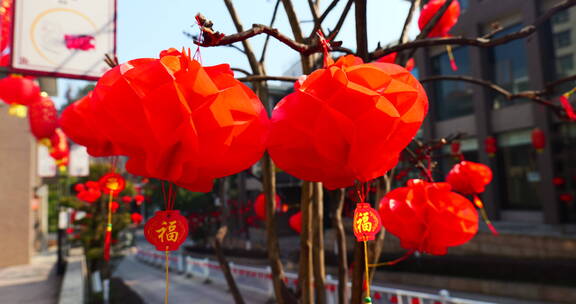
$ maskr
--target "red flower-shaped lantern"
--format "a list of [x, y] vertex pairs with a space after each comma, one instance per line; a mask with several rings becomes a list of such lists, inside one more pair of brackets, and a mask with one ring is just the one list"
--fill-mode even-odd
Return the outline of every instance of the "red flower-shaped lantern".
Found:
[[302, 228], [302, 215], [301, 211], [300, 211], [296, 213], [289, 218], [289, 225], [293, 230], [299, 234], [301, 234]]
[[354, 211], [353, 226], [353, 231], [356, 238], [359, 242], [374, 240], [376, 235], [381, 229], [382, 224], [378, 212], [374, 209], [367, 203], [358, 203]]
[[[457, 22], [460, 14], [460, 5], [458, 1], [454, 0], [449, 6], [447, 10], [434, 26], [430, 32], [427, 37], [445, 37], [450, 35], [448, 33]], [[446, 0], [430, 0], [422, 9], [418, 21], [418, 25], [421, 31], [434, 16], [443, 5], [445, 4]]]
[[[387, 55], [383, 56], [376, 60], [376, 62], [378, 62], [394, 64], [396, 60], [397, 54], [398, 53], [394, 52]], [[405, 66], [405, 67], [408, 71], [412, 71], [414, 69], [415, 65], [415, 63], [413, 58], [410, 58], [407, 62]]]
[[31, 132], [37, 140], [48, 145], [50, 139], [54, 134], [58, 125], [58, 114], [54, 102], [44, 93], [39, 97], [35, 101], [28, 105], [28, 115]]
[[409, 250], [415, 250], [436, 255], [443, 255], [447, 253], [447, 248], [463, 244], [470, 240], [476, 233], [478, 228], [478, 214], [468, 199], [452, 191], [450, 185], [446, 183], [430, 183], [420, 180], [409, 180], [406, 187], [398, 188], [388, 193], [380, 203], [380, 215], [385, 228], [400, 239], [401, 246]]
[[546, 138], [544, 133], [541, 129], [537, 128], [536, 128], [532, 131], [531, 136], [532, 144], [535, 150], [536, 149], [539, 153], [543, 152], [544, 149], [546, 145]]
[[0, 100], [1, 100], [8, 104], [13, 105], [15, 104], [27, 106], [37, 101], [40, 95], [40, 88], [36, 82], [32, 79], [16, 75], [10, 75], [10, 76], [0, 79]]
[[493, 175], [491, 169], [486, 165], [469, 161], [462, 161], [454, 166], [449, 172], [445, 180], [451, 185], [453, 190], [468, 195], [475, 195], [484, 192], [486, 186], [491, 182]]
[[268, 145], [269, 152], [275, 164], [288, 173], [303, 180], [323, 182], [326, 188], [333, 189], [350, 186], [356, 181], [364, 182], [382, 175], [397, 164], [399, 154], [415, 135], [427, 113], [428, 101], [421, 84], [405, 69], [397, 65], [375, 62], [364, 64], [360, 58], [349, 55], [340, 58], [336, 63], [314, 72], [301, 82], [295, 85], [296, 91], [283, 99], [274, 109]]
[[163, 211], [157, 211], [153, 217], [148, 220], [144, 228], [144, 234], [147, 241], [155, 246], [158, 251], [172, 251], [177, 250], [184, 241], [185, 241], [188, 234], [188, 223], [185, 217], [181, 215], [178, 210], [165, 210]]
[[166, 180], [193, 191], [206, 192], [212, 188], [213, 179], [239, 172], [249, 167], [259, 160], [264, 152], [268, 122], [266, 111], [254, 92], [235, 79], [228, 65], [205, 67], [185, 54], [172, 49], [161, 52], [159, 60], [149, 58], [132, 60], [110, 70], [101, 77], [92, 94], [78, 101], [63, 112], [61, 120], [62, 128], [72, 140], [87, 147], [90, 155], [97, 156], [124, 155], [128, 157], [126, 169], [136, 175]]
[[[257, 217], [263, 220], [266, 218], [266, 199], [264, 194], [259, 194], [255, 200], [254, 205], [254, 211]], [[278, 210], [281, 206], [281, 200], [280, 196], [276, 195], [275, 198], [275, 210]]]

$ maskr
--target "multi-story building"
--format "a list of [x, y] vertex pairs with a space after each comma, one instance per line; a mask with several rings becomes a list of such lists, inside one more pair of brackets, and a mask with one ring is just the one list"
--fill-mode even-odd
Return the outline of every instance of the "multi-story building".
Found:
[[[466, 133], [461, 146], [466, 158], [489, 165], [496, 176], [484, 194], [484, 201], [489, 215], [499, 223], [555, 224], [554, 226], [540, 225], [547, 229], [566, 228], [568, 223], [576, 223], [576, 123], [562, 121], [546, 108], [529, 100], [523, 99], [508, 100], [503, 96], [486, 87], [466, 82], [441, 80], [424, 84], [431, 101], [430, 112], [423, 128], [423, 138], [440, 138], [456, 132]], [[490, 48], [481, 48], [473, 46], [454, 46], [454, 54], [458, 68], [457, 72], [451, 69], [445, 46], [418, 50], [416, 60], [420, 80], [435, 75], [464, 75], [493, 82], [513, 93], [528, 90], [541, 90], [547, 83], [576, 74], [574, 63], [576, 51], [576, 6], [557, 13], [547, 22], [539, 25], [536, 33], [526, 39], [520, 39]], [[494, 37], [503, 36], [533, 24], [550, 8], [561, 1], [553, 0], [468, 0], [461, 1], [462, 13], [458, 23], [451, 32], [454, 36], [479, 37], [492, 32], [496, 24], [503, 28]], [[541, 129], [547, 138], [545, 149], [539, 153], [532, 147], [531, 134], [535, 128]], [[492, 157], [485, 151], [485, 139], [491, 135], [497, 139], [497, 153]], [[447, 146], [444, 155], [440, 162], [440, 171], [446, 173], [452, 165]], [[557, 96], [575, 86], [576, 81], [568, 82], [556, 90]], [[557, 98], [550, 101], [560, 104]]]

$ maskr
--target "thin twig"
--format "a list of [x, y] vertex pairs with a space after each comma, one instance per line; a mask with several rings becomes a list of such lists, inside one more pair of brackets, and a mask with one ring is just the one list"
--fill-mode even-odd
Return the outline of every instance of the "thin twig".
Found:
[[328, 34], [327, 39], [332, 42], [331, 43], [333, 47], [334, 45], [333, 39], [334, 40], [335, 39], [343, 25], [347, 17], [352, 5], [354, 1], [352, 0], [348, 0], [348, 1], [337, 23], [332, 31]]
[[[270, 35], [267, 35], [265, 41], [262, 51], [261, 56], [259, 62], [262, 64], [264, 62], [266, 50], [270, 39]], [[277, 14], [280, 2], [280, 0], [277, 0], [277, 1], [274, 8], [272, 17], [270, 23], [270, 27], [273, 27]]]
[[239, 72], [244, 74], [248, 76], [250, 76], [253, 74], [251, 73], [246, 70], [239, 68], [231, 68], [231, 70]]
[[251, 76], [236, 78], [236, 79], [242, 82], [264, 81], [273, 80], [277, 81], [294, 82], [298, 80], [298, 77], [284, 76], [275, 76], [257, 75], [253, 75]]
[[340, 0], [333, 0], [322, 14], [315, 23], [314, 27], [309, 36], [309, 39], [315, 37], [317, 29], [321, 29], [321, 25], [324, 20], [333, 9], [337, 5]]
[[405, 20], [404, 24], [399, 41], [400, 44], [407, 42], [408, 40], [409, 29], [412, 21], [413, 20], [413, 16], [416, 10], [416, 8], [420, 6], [420, 4], [421, 0], [412, 0], [410, 8], [407, 16]]

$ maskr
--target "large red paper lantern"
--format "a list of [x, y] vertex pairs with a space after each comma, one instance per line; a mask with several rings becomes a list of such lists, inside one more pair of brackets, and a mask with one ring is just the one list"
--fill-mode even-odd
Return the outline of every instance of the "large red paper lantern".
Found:
[[446, 180], [451, 186], [453, 190], [463, 194], [472, 195], [478, 194], [484, 192], [485, 188], [491, 181], [493, 176], [492, 171], [489, 167], [483, 164], [469, 161], [462, 161], [454, 166], [449, 172], [446, 178]]
[[443, 255], [447, 253], [447, 248], [463, 244], [470, 240], [476, 233], [478, 229], [478, 214], [470, 201], [461, 195], [451, 191], [450, 185], [446, 183], [430, 183], [420, 180], [409, 180], [406, 187], [398, 188], [388, 193], [380, 203], [380, 215], [385, 228], [400, 239], [402, 247], [409, 250], [415, 250], [436, 255]]
[[302, 212], [300, 211], [296, 213], [289, 218], [289, 225], [293, 230], [299, 234], [301, 234], [302, 228]]
[[44, 92], [41, 97], [38, 97], [35, 101], [28, 105], [28, 115], [31, 132], [38, 141], [49, 141], [54, 134], [58, 125], [58, 114], [54, 103]]
[[40, 88], [36, 82], [32, 79], [16, 75], [10, 75], [10, 76], [0, 79], [0, 99], [6, 103], [11, 104], [28, 105], [36, 102], [39, 97], [40, 93]]
[[356, 238], [359, 242], [363, 241], [367, 241], [374, 240], [377, 233], [381, 230], [381, 226], [382, 226], [380, 217], [377, 211], [371, 207], [368, 203], [358, 203], [354, 211], [353, 224], [353, 231]]
[[188, 234], [188, 223], [185, 217], [181, 215], [178, 210], [166, 210], [162, 211], [157, 211], [153, 217], [148, 220], [144, 228], [144, 234], [147, 241], [155, 246], [158, 251], [172, 251], [177, 250], [186, 239]]
[[206, 192], [212, 188], [213, 179], [237, 173], [248, 168], [261, 158], [264, 151], [268, 124], [267, 114], [261, 102], [249, 88], [236, 80], [228, 65], [205, 67], [185, 54], [172, 49], [160, 53], [160, 59], [147, 58], [132, 60], [107, 71], [98, 82], [92, 94], [80, 100], [64, 111], [61, 120], [61, 126], [68, 136], [77, 143], [87, 146], [89, 153], [94, 156], [124, 155], [128, 157], [126, 169], [136, 175], [166, 180], [193, 191]]
[[[444, 37], [449, 36], [448, 32], [450, 31], [453, 26], [457, 23], [460, 13], [460, 6], [458, 1], [454, 0], [449, 6], [445, 13], [436, 24], [430, 32], [427, 37]], [[444, 4], [447, 0], [431, 0], [422, 8], [418, 22], [420, 30], [422, 30]]]
[[535, 149], [539, 152], [541, 152], [544, 150], [546, 143], [546, 139], [545, 135], [543, 131], [537, 128], [536, 128], [532, 131], [531, 136], [532, 144], [534, 148]]
[[350, 186], [356, 181], [364, 182], [382, 175], [397, 164], [400, 153], [416, 134], [427, 112], [428, 102], [426, 95], [420, 83], [405, 69], [397, 65], [375, 62], [364, 64], [360, 58], [349, 55], [340, 58], [336, 63], [314, 72], [301, 82], [295, 85], [295, 92], [285, 97], [276, 107], [272, 115], [268, 149], [275, 164], [289, 174], [307, 181], [323, 182], [326, 188], [333, 189]]
[[[383, 56], [376, 60], [376, 62], [380, 62], [385, 63], [395, 64], [396, 59], [397, 55], [397, 52], [396, 52]], [[406, 63], [405, 67], [408, 71], [412, 71], [414, 69], [415, 65], [414, 59], [412, 58], [410, 58]]]
[[[257, 217], [263, 220], [266, 218], [266, 199], [264, 194], [259, 194], [261, 195], [258, 195], [254, 203], [254, 211]], [[276, 205], [275, 206], [275, 210], [279, 209], [281, 205], [281, 201], [280, 196], [276, 195], [275, 198]]]

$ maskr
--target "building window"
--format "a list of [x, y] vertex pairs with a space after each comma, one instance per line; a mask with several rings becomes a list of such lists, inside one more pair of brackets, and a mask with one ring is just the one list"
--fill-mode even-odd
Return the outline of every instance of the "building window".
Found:
[[554, 40], [556, 48], [560, 48], [567, 47], [571, 45], [571, 32], [570, 30], [566, 30], [561, 32], [554, 34]]
[[498, 155], [500, 164], [498, 173], [501, 178], [501, 192], [503, 208], [515, 210], [537, 210], [542, 208], [539, 194], [540, 174], [537, 169], [536, 160], [536, 152], [531, 144], [531, 130], [523, 130], [504, 133], [498, 136]]
[[[555, 185], [558, 198], [549, 203], [557, 203], [561, 204], [561, 212], [564, 222], [576, 222], [576, 201], [574, 201], [576, 197], [576, 124], [570, 123], [564, 123], [555, 126], [556, 132], [554, 150], [554, 155], [555, 177], [561, 179], [562, 183]], [[573, 201], [563, 201], [559, 199], [563, 195], [567, 195], [572, 197]]]
[[563, 76], [560, 77], [566, 77], [573, 74], [574, 64], [573, 58], [573, 54], [569, 54], [567, 55], [561, 56], [556, 59], [556, 66], [557, 72], [558, 74]]
[[[529, 89], [529, 80], [527, 66], [526, 46], [524, 40], [513, 40], [511, 42], [491, 48], [488, 53], [488, 60], [490, 65], [491, 75], [491, 80], [510, 92], [515, 93]], [[506, 98], [494, 92], [493, 107], [495, 109], [526, 101], [525, 99], [515, 99], [509, 102]], [[500, 37], [518, 31], [522, 28], [522, 24], [516, 24], [505, 29], [495, 35], [495, 37]]]
[[[473, 88], [471, 84], [459, 81], [436, 81], [434, 84], [434, 104], [436, 111], [436, 120], [445, 120], [467, 115], [473, 114]], [[436, 56], [432, 58], [432, 73], [435, 75], [470, 75], [470, 61], [467, 47], [461, 47], [453, 49], [456, 64], [458, 65], [458, 71], [452, 71], [447, 53]]]
[[569, 21], [569, 14], [568, 10], [562, 10], [554, 15], [551, 19], [552, 24], [555, 25], [561, 24], [565, 23]]

